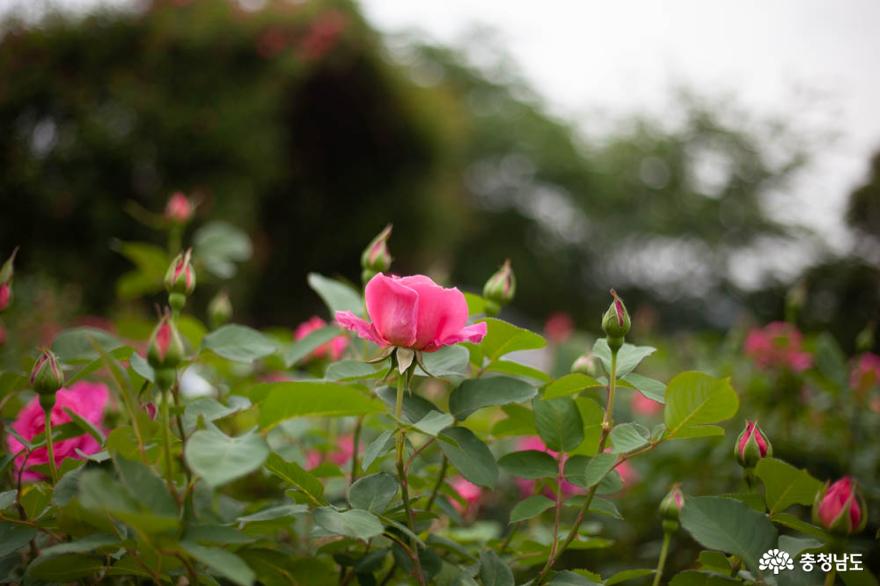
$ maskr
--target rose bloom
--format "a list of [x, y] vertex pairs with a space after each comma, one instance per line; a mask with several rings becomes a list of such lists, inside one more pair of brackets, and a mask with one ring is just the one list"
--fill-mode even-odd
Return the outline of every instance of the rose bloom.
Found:
[[[309, 450], [306, 454], [306, 469], [312, 469], [320, 465], [323, 461], [328, 460], [339, 466], [341, 466], [350, 461], [354, 454], [354, 442], [353, 435], [349, 434], [347, 435], [339, 436], [336, 441], [335, 449], [325, 457], [320, 450]], [[360, 451], [362, 451], [362, 445]]]
[[372, 322], [365, 321], [349, 311], [336, 312], [336, 319], [340, 326], [354, 332], [359, 336], [383, 347], [394, 346], [432, 353], [442, 347], [465, 341], [479, 343], [487, 332], [486, 322], [467, 326], [468, 310], [464, 295], [456, 288], [443, 288], [425, 275], [403, 277], [389, 276], [379, 273], [368, 282], [365, 289], [366, 308]]
[[745, 343], [745, 353], [762, 369], [779, 368], [787, 368], [795, 372], [801, 372], [809, 368], [812, 364], [812, 356], [807, 352], [802, 350], [802, 334], [792, 325], [785, 322], [772, 322], [761, 328], [752, 329], [747, 336]]
[[478, 510], [483, 489], [460, 476], [450, 480], [450, 484], [454, 491], [465, 501], [464, 506], [458, 499], [452, 499], [451, 502], [454, 508], [462, 515], [466, 517], [474, 517]]
[[[51, 413], [52, 426], [56, 427], [71, 421], [71, 417], [65, 412], [65, 408], [69, 409], [97, 427], [101, 426], [104, 411], [109, 399], [108, 389], [105, 384], [80, 381], [67, 388], [62, 388], [56, 394], [56, 401]], [[45, 431], [45, 412], [39, 403], [39, 397], [34, 397], [28, 404], [24, 406], [13, 423], [12, 428], [25, 439], [30, 441]], [[81, 459], [76, 450], [86, 454], [94, 454], [100, 450], [100, 444], [90, 435], [84, 434], [53, 443], [56, 466], [60, 467], [61, 463], [68, 458]], [[38, 480], [44, 477], [31, 469], [35, 466], [48, 464], [47, 448], [43, 446], [32, 451], [28, 457], [23, 452], [14, 459], [17, 472], [23, 469], [22, 479], [28, 481]], [[15, 454], [25, 447], [11, 434], [7, 434], [7, 446], [10, 453]]]
[[574, 323], [570, 315], [564, 312], [558, 312], [551, 315], [546, 321], [544, 327], [544, 333], [546, 338], [555, 344], [561, 344], [567, 341], [572, 335], [574, 331]]
[[179, 223], [185, 223], [189, 221], [193, 214], [193, 206], [190, 200], [181, 192], [175, 192], [166, 203], [165, 214], [166, 219]]
[[663, 412], [664, 406], [660, 403], [649, 398], [639, 392], [634, 392], [630, 404], [633, 412], [645, 416], [652, 416]]
[[[338, 336], [315, 349], [310, 355], [315, 358], [328, 358], [333, 361], [339, 360], [342, 356], [348, 345], [348, 339], [344, 336]], [[328, 325], [323, 319], [317, 316], [314, 316], [298, 325], [294, 332], [294, 338], [298, 341], [304, 338], [312, 332], [323, 328]]]

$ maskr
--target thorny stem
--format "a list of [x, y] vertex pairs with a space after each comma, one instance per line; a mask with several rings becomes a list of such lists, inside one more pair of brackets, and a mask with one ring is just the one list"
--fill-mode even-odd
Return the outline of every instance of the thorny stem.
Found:
[[653, 586], [659, 586], [665, 565], [669, 547], [671, 535], [670, 531], [664, 531], [663, 540], [659, 556], [658, 563], [653, 582]]
[[[405, 462], [405, 432], [401, 427], [398, 431], [396, 444], [397, 450], [397, 468], [401, 490], [401, 497], [407, 517], [409, 530], [415, 533], [415, 517], [409, 500], [408, 483]], [[397, 380], [397, 390], [395, 408], [395, 418], [401, 420], [404, 395], [407, 384], [407, 376], [399, 373]], [[413, 561], [413, 572], [419, 584], [425, 586], [425, 582], [418, 553], [418, 542], [412, 537], [411, 546], [414, 553], [412, 557]]]
[[559, 536], [562, 505], [562, 485], [564, 478], [564, 457], [560, 455], [557, 465], [557, 483], [555, 499], [555, 512], [553, 530], [553, 537], [549, 554], [548, 559], [555, 558], [559, 542]]
[[[588, 491], [583, 505], [579, 511], [572, 527], [561, 545], [551, 549], [551, 553], [546, 563], [538, 575], [535, 581], [536, 586], [542, 585], [555, 564], [571, 543], [576, 537], [600, 483], [596, 483]], [[602, 423], [602, 427], [598, 450], [599, 455], [603, 452], [613, 424], [613, 414], [616, 385], [617, 361], [617, 350], [612, 350], [610, 369], [607, 401]], [[627, 457], [621, 457], [615, 465], [619, 465]]]

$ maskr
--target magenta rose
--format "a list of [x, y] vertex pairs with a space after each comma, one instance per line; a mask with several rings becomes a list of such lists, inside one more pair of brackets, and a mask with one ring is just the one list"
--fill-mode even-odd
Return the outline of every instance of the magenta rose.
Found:
[[[64, 409], [69, 409], [97, 427], [101, 426], [104, 411], [109, 399], [108, 389], [105, 384], [81, 381], [60, 390], [56, 393], [56, 401], [51, 414], [53, 428], [70, 422], [71, 418]], [[19, 413], [11, 427], [26, 440], [31, 440], [45, 431], [45, 412], [39, 403], [39, 397], [34, 397]], [[60, 467], [61, 463], [68, 458], [80, 459], [77, 450], [85, 454], [94, 454], [100, 450], [100, 445], [91, 435], [84, 434], [53, 443], [56, 466]], [[22, 479], [29, 481], [43, 479], [41, 474], [32, 470], [34, 466], [48, 464], [47, 448], [43, 446], [30, 453], [29, 458], [24, 452], [15, 458], [16, 471], [23, 469]], [[7, 445], [10, 453], [17, 454], [24, 446], [11, 434], [7, 434]]]
[[466, 341], [477, 343], [485, 336], [487, 327], [485, 322], [467, 326], [468, 310], [464, 295], [456, 288], [443, 288], [425, 275], [403, 277], [389, 276], [379, 273], [368, 282], [365, 291], [366, 308], [372, 322], [365, 321], [349, 311], [336, 312], [336, 319], [340, 326], [383, 347], [393, 346], [428, 352], [435, 351], [442, 347]]
[[771, 322], [763, 328], [757, 328], [750, 331], [745, 342], [745, 353], [761, 368], [786, 368], [796, 372], [802, 372], [812, 366], [812, 355], [802, 349], [802, 334], [792, 325], [785, 322]]

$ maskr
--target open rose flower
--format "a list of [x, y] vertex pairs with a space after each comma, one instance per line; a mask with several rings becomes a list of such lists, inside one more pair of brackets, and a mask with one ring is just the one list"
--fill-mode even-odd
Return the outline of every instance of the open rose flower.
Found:
[[[310, 355], [315, 358], [329, 358], [334, 361], [340, 360], [348, 344], [348, 339], [344, 336], [338, 336], [315, 349]], [[294, 338], [298, 341], [304, 338], [312, 332], [324, 328], [327, 324], [323, 319], [317, 316], [314, 316], [298, 325], [294, 332]]]
[[[97, 427], [101, 426], [104, 411], [109, 399], [109, 392], [104, 384], [80, 381], [67, 388], [59, 389], [56, 394], [56, 401], [51, 413], [53, 428], [70, 422], [71, 418], [65, 409], [69, 409]], [[40, 406], [38, 397], [34, 397], [19, 413], [11, 427], [26, 440], [31, 440], [45, 431], [45, 410]], [[90, 435], [84, 434], [55, 442], [53, 446], [56, 466], [60, 467], [63, 460], [68, 458], [81, 459], [77, 450], [85, 454], [94, 454], [100, 450], [100, 444]], [[28, 456], [23, 452], [14, 459], [17, 472], [23, 469], [22, 479], [27, 481], [40, 480], [43, 476], [31, 468], [49, 463], [46, 446], [35, 449]], [[13, 435], [7, 434], [7, 446], [10, 453], [17, 454], [24, 447]]]
[[812, 355], [802, 349], [802, 334], [792, 325], [785, 322], [773, 322], [768, 324], [763, 328], [750, 330], [745, 342], [745, 353], [762, 369], [778, 368], [786, 368], [796, 372], [802, 372], [812, 366]]
[[474, 518], [479, 508], [479, 502], [482, 496], [482, 489], [478, 486], [459, 476], [449, 481], [453, 489], [464, 502], [464, 504], [456, 499], [451, 501], [454, 508], [463, 516], [470, 519]]
[[383, 347], [393, 346], [428, 352], [435, 351], [442, 347], [465, 341], [479, 343], [485, 335], [487, 328], [485, 322], [467, 326], [468, 310], [464, 295], [456, 288], [443, 288], [425, 275], [403, 277], [389, 276], [379, 273], [368, 282], [365, 291], [366, 308], [372, 322], [365, 321], [349, 311], [336, 312], [336, 319], [340, 326], [354, 332], [359, 336]]

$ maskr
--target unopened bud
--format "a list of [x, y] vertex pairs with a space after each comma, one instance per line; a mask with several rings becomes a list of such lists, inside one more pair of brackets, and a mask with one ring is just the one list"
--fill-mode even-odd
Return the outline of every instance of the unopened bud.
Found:
[[735, 455], [740, 465], [749, 470], [754, 468], [760, 459], [772, 456], [772, 446], [770, 442], [758, 425], [757, 421], [750, 421], [746, 420], [744, 431], [737, 438], [735, 449]]
[[583, 374], [595, 378], [600, 375], [598, 359], [593, 354], [588, 352], [578, 357], [573, 363], [571, 367], [571, 372]]
[[494, 273], [486, 282], [483, 289], [483, 297], [489, 301], [495, 303], [498, 307], [506, 305], [512, 301], [515, 295], [516, 289], [516, 279], [509, 259], [507, 259], [499, 270]]
[[393, 260], [388, 249], [387, 243], [392, 231], [392, 225], [389, 224], [374, 238], [364, 250], [361, 257], [361, 265], [365, 275], [372, 272], [370, 278], [377, 273], [387, 271], [390, 267]]
[[192, 251], [189, 249], [177, 255], [170, 265], [165, 276], [165, 282], [166, 290], [170, 293], [178, 293], [187, 296], [193, 292], [196, 286], [196, 275], [191, 260]]
[[857, 481], [850, 477], [845, 477], [830, 485], [826, 484], [824, 488], [817, 494], [812, 511], [813, 521], [832, 533], [840, 535], [850, 535], [862, 531], [867, 523], [867, 508], [865, 500], [858, 486]]
[[167, 312], [161, 319], [151, 336], [149, 343], [147, 356], [149, 364], [156, 370], [173, 369], [182, 361], [184, 353], [184, 346], [173, 320]]
[[33, 367], [30, 377], [30, 383], [33, 390], [39, 394], [41, 404], [45, 403], [54, 404], [54, 395], [64, 384], [64, 375], [56, 356], [51, 350], [46, 349], [40, 354]]
[[[674, 522], [676, 530], [679, 519], [680, 512], [684, 505], [684, 496], [680, 488], [680, 484], [676, 483], [660, 503], [659, 509], [660, 515], [664, 522]], [[667, 527], [664, 523], [664, 529]]]
[[165, 212], [165, 218], [173, 223], [180, 224], [185, 224], [189, 222], [192, 217], [194, 210], [194, 206], [190, 200], [181, 192], [176, 192], [171, 195], [166, 205]]
[[226, 291], [223, 290], [216, 294], [209, 304], [208, 309], [209, 320], [214, 330], [226, 323], [231, 319], [233, 312], [231, 301]]
[[631, 320], [627, 310], [622, 300], [617, 294], [615, 290], [611, 289], [610, 293], [614, 299], [602, 318], [602, 328], [606, 335], [609, 347], [614, 351], [618, 350], [623, 345], [625, 337], [631, 329]]

